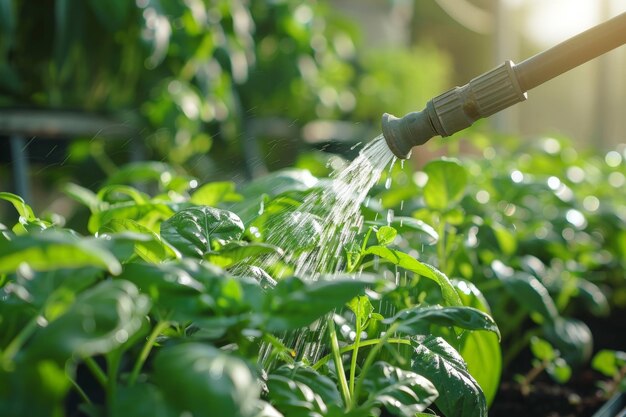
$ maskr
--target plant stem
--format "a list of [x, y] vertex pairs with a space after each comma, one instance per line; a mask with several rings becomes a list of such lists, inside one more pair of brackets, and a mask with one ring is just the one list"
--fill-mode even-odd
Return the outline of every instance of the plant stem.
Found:
[[333, 314], [331, 314], [327, 319], [329, 331], [329, 335], [331, 340], [331, 348], [333, 356], [337, 374], [344, 401], [347, 407], [351, 404], [351, 400], [350, 393], [347, 382], [345, 372], [341, 358], [341, 354], [339, 348], [338, 340], [334, 323]]
[[355, 389], [353, 393], [354, 398], [358, 399], [361, 391], [363, 382], [371, 366], [376, 358], [378, 353], [382, 347], [387, 341], [396, 330], [399, 325], [397, 323], [393, 323], [387, 330], [385, 334], [371, 350], [368, 355], [362, 368], [359, 376], [357, 381]]
[[109, 412], [114, 409], [115, 399], [116, 401], [117, 381], [117, 376], [122, 355], [121, 349], [109, 353], [106, 357], [107, 359], [107, 369], [108, 377], [107, 392], [108, 406]]
[[445, 237], [446, 229], [446, 222], [440, 218], [438, 224], [437, 232], [439, 236], [437, 243], [437, 247], [438, 267], [442, 272], [446, 273], [446, 235]]
[[147, 359], [155, 343], [158, 336], [169, 326], [169, 322], [165, 321], [160, 321], [162, 322], [158, 322], [147, 339], [133, 368], [129, 377], [129, 387], [134, 385], [143, 365]]
[[[313, 369], [317, 370], [327, 363], [331, 359], [332, 353], [323, 357], [316, 362], [312, 367]], [[406, 339], [398, 338], [389, 338], [387, 341], [388, 344], [403, 344], [410, 345], [410, 341]], [[374, 345], [378, 343], [381, 339], [376, 338], [364, 341], [361, 341], [359, 347], [364, 347]], [[354, 344], [343, 347], [340, 349], [340, 353], [343, 354], [351, 351], [355, 348]]]
[[106, 374], [104, 372], [97, 363], [96, 363], [92, 357], [84, 357], [83, 360], [85, 364], [90, 370], [98, 382], [102, 387], [106, 387], [108, 382]]
[[86, 404], [92, 405], [92, 402], [85, 392], [79, 385], [75, 380], [68, 375], [66, 375], [68, 378], [73, 387]]
[[520, 388], [523, 395], [526, 396], [530, 393], [531, 387], [532, 382], [547, 368], [549, 361], [542, 361], [537, 365], [532, 368], [523, 378], [520, 384]]
[[2, 352], [1, 361], [3, 365], [11, 361], [18, 352], [23, 345], [28, 339], [34, 333], [38, 326], [37, 321], [40, 316], [39, 314], [36, 314], [26, 325], [15, 337], [7, 346], [5, 350]]
[[[356, 369], [358, 353], [360, 343], [362, 327], [361, 319], [358, 314], [356, 314], [355, 327], [355, 336], [354, 347], [351, 359], [350, 372], [349, 388], [351, 394], [354, 394]], [[353, 395], [352, 400], [355, 401], [355, 397]]]

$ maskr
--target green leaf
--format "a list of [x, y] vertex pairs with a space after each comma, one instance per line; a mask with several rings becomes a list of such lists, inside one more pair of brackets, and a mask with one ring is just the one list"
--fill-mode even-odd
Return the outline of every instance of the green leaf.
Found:
[[502, 281], [507, 291], [518, 303], [523, 308], [532, 313], [538, 313], [545, 321], [550, 322], [555, 320], [558, 316], [558, 312], [555, 304], [548, 291], [542, 283], [536, 278], [529, 274], [521, 272], [517, 272], [511, 275], [499, 275], [500, 280]]
[[327, 414], [328, 408], [321, 396], [305, 383], [280, 375], [273, 374], [268, 377], [267, 384], [270, 402], [279, 411], [286, 416], [301, 417], [318, 416]]
[[376, 233], [376, 235], [379, 245], [386, 246], [392, 243], [397, 235], [397, 231], [393, 227], [387, 226], [381, 226]]
[[[461, 335], [459, 352], [465, 361], [470, 374], [476, 379], [483, 391], [488, 405], [492, 404], [499, 387], [502, 368], [502, 355], [498, 335], [491, 332], [465, 332]], [[452, 280], [454, 285], [465, 306], [472, 307], [491, 315], [488, 303], [481, 292], [473, 283], [462, 280]]]
[[177, 411], [177, 415], [186, 412], [195, 417], [205, 417], [222, 416], [243, 417], [254, 416], [256, 407], [260, 394], [260, 386], [248, 366], [241, 360], [209, 345], [197, 343], [188, 343], [163, 348], [155, 357], [153, 379], [164, 395], [167, 402]]
[[[269, 380], [272, 381], [272, 377], [279, 376], [288, 380], [294, 381], [305, 386], [317, 395], [318, 395], [325, 406], [335, 405], [342, 408], [344, 405], [336, 383], [328, 377], [319, 373], [312, 368], [301, 363], [297, 363], [293, 365], [284, 365], [275, 370], [270, 376]], [[283, 406], [285, 403], [279, 404], [275, 401], [282, 396], [283, 400], [290, 398], [283, 393], [275, 392], [270, 386], [270, 398], [277, 408], [284, 412]], [[277, 384], [279, 388], [284, 386], [283, 380]], [[300, 388], [306, 389], [301, 386]]]
[[162, 417], [176, 417], [178, 416], [165, 400], [163, 395], [156, 386], [148, 383], [139, 383], [132, 386], [119, 386], [116, 392], [116, 397], [109, 415], [111, 417], [143, 417], [147, 416]]
[[377, 362], [370, 369], [364, 379], [363, 387], [368, 393], [368, 399], [366, 404], [370, 404], [384, 406], [391, 414], [406, 417], [412, 417], [417, 413], [423, 411], [432, 404], [438, 396], [438, 391], [430, 381], [417, 373], [401, 369], [384, 362]]
[[264, 308], [266, 316], [266, 330], [273, 332], [297, 329], [308, 325], [335, 309], [343, 306], [349, 301], [358, 295], [363, 293], [366, 287], [373, 283], [364, 279], [340, 278], [329, 280], [320, 279], [314, 282], [306, 282], [296, 277], [291, 277], [280, 281], [274, 290], [269, 293]]
[[20, 217], [21, 217], [28, 221], [35, 220], [36, 218], [32, 209], [20, 196], [7, 192], [0, 192], [0, 199], [10, 202], [14, 207], [18, 213]]
[[95, 193], [88, 189], [73, 183], [67, 183], [62, 186], [63, 192], [76, 201], [84, 205], [89, 208], [92, 213], [98, 210], [100, 203], [99, 199]]
[[150, 299], [144, 295], [140, 294], [136, 286], [128, 281], [117, 280], [115, 281], [104, 281], [79, 295], [70, 308], [62, 315], [37, 332], [28, 345], [27, 354], [29, 358], [51, 358], [61, 364], [72, 356], [83, 357], [110, 352], [125, 342], [141, 329], [143, 321], [150, 308]]
[[363, 324], [369, 319], [374, 311], [374, 308], [371, 303], [369, 297], [365, 296], [358, 296], [351, 300], [347, 305], [347, 306]]
[[219, 251], [205, 255], [205, 259], [218, 266], [226, 268], [245, 259], [256, 256], [273, 253], [282, 256], [284, 252], [278, 247], [270, 244], [258, 242], [231, 241], [220, 248]]
[[621, 368], [626, 365], [626, 352], [621, 351], [609, 350], [604, 349], [598, 352], [594, 357], [591, 364], [593, 368], [608, 377], [613, 377], [619, 374]]
[[573, 365], [581, 365], [589, 359], [593, 350], [593, 340], [591, 332], [587, 325], [579, 320], [568, 318], [558, 317], [552, 322], [547, 322], [542, 326], [544, 333], [546, 339], [560, 352], [562, 357], [569, 363]]
[[203, 317], [213, 309], [216, 301], [205, 295], [205, 286], [193, 276], [176, 264], [162, 264], [158, 265], [131, 263], [126, 266], [119, 278], [134, 283], [145, 294], [149, 295], [153, 304], [152, 309], [159, 317], [168, 317], [176, 321], [184, 322]]
[[190, 202], [197, 205], [214, 206], [222, 202], [234, 202], [241, 201], [242, 197], [236, 193], [236, 188], [234, 182], [214, 182], [205, 184], [199, 188], [191, 195]]
[[55, 231], [51, 231], [17, 236], [10, 241], [0, 240], [0, 273], [12, 273], [22, 264], [26, 264], [35, 271], [49, 271], [63, 269], [71, 269], [87, 267], [95, 267], [106, 269], [112, 274], [119, 274], [122, 266], [112, 253], [106, 249], [104, 244], [95, 239], [84, 239], [68, 233]]
[[454, 326], [470, 330], [485, 330], [500, 335], [497, 325], [490, 316], [477, 309], [470, 307], [442, 307], [437, 305], [425, 307], [417, 306], [402, 310], [393, 317], [383, 320], [383, 323], [390, 324], [394, 323], [399, 325], [398, 332], [406, 333], [410, 335], [422, 334], [428, 330], [430, 324], [435, 324], [441, 326]]
[[449, 159], [442, 159], [429, 162], [424, 168], [424, 172], [428, 175], [428, 179], [424, 189], [424, 198], [428, 207], [434, 210], [443, 211], [450, 208], [462, 199], [468, 181], [466, 169], [457, 160]]
[[387, 260], [400, 267], [418, 274], [425, 277], [433, 280], [440, 286], [444, 300], [447, 305], [454, 305], [459, 306], [463, 304], [447, 276], [429, 264], [423, 263], [404, 253], [403, 252], [380, 246], [372, 246], [365, 251], [364, 255], [372, 254]]
[[542, 361], [552, 361], [557, 358], [557, 354], [551, 344], [544, 340], [540, 338], [536, 337], [532, 337], [530, 341], [530, 347], [531, 351], [536, 358]]
[[247, 198], [259, 196], [265, 194], [274, 197], [287, 192], [298, 191], [305, 191], [316, 185], [318, 181], [308, 170], [291, 168], [276, 171], [258, 179], [247, 185], [241, 190], [241, 194]]
[[161, 237], [185, 255], [200, 258], [229, 241], [239, 239], [244, 230], [243, 223], [234, 213], [224, 210], [203, 206], [186, 208], [178, 212], [161, 224]]
[[546, 369], [547, 373], [555, 380], [559, 383], [563, 384], [568, 382], [571, 377], [572, 371], [571, 367], [567, 363], [563, 358], [558, 357], [553, 361], [551, 361], [548, 365]]
[[487, 417], [487, 406], [484, 395], [479, 385], [468, 371], [466, 365], [459, 353], [443, 339], [439, 337], [428, 336], [415, 345], [411, 363], [411, 369], [431, 381], [440, 394], [435, 403], [446, 417]]
[[180, 257], [180, 255], [168, 245], [162, 241], [160, 236], [148, 228], [133, 220], [129, 219], [113, 219], [103, 226], [98, 230], [98, 234], [107, 233], [135, 232], [143, 235], [147, 238], [134, 241], [134, 252], [140, 257], [147, 262], [158, 263], [170, 258]]
[[138, 204], [133, 201], [126, 201], [108, 206], [108, 207], [93, 213], [90, 218], [88, 224], [88, 230], [94, 234], [104, 225], [115, 219], [129, 219], [133, 220], [154, 231], [154, 226], [159, 224], [159, 222], [168, 218], [174, 213], [173, 209], [168, 204], [160, 203], [152, 203]]

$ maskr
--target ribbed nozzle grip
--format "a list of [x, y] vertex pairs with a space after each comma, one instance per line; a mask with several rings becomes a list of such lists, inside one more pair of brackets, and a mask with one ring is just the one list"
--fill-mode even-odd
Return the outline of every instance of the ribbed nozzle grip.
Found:
[[428, 106], [432, 109], [434, 127], [441, 136], [449, 136], [468, 127], [480, 118], [487, 117], [527, 98], [526, 93], [521, 90], [514, 69], [514, 64], [510, 61], [506, 61], [500, 66], [473, 79], [467, 84], [461, 87], [456, 87], [432, 99]]

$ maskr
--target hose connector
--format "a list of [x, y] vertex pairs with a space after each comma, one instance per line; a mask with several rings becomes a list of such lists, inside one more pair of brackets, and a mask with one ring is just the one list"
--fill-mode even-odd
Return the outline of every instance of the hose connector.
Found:
[[467, 84], [461, 87], [456, 87], [434, 98], [428, 102], [425, 109], [420, 112], [411, 112], [400, 119], [386, 113], [382, 117], [382, 126], [383, 134], [390, 149], [396, 156], [402, 159], [408, 158], [411, 148], [426, 142], [431, 138], [438, 135], [444, 137], [449, 136], [472, 125], [476, 120], [489, 116], [519, 102], [526, 100], [527, 95], [520, 87], [515, 71], [515, 66], [512, 61], [506, 61], [500, 66], [473, 79]]

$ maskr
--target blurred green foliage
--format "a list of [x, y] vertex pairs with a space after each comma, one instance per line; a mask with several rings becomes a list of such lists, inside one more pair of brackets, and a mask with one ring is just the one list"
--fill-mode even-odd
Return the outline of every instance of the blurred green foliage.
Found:
[[[178, 2], [151, 0], [58, 0], [43, 2], [34, 8], [26, 0], [0, 0], [0, 107], [72, 109], [113, 114], [125, 122], [133, 122], [142, 127], [152, 159], [163, 159], [205, 177], [212, 172], [208, 166], [229, 161], [223, 170], [232, 170], [232, 162], [242, 159], [241, 138], [250, 119], [281, 117], [300, 127], [310, 121], [321, 118], [377, 122], [383, 112], [407, 113], [440, 90], [447, 76], [448, 60], [434, 48], [418, 47], [409, 52], [399, 50], [361, 52], [358, 29], [352, 21], [335, 13], [326, 1], [266, 0], [189, 0]], [[204, 156], [213, 147], [212, 158]]]

